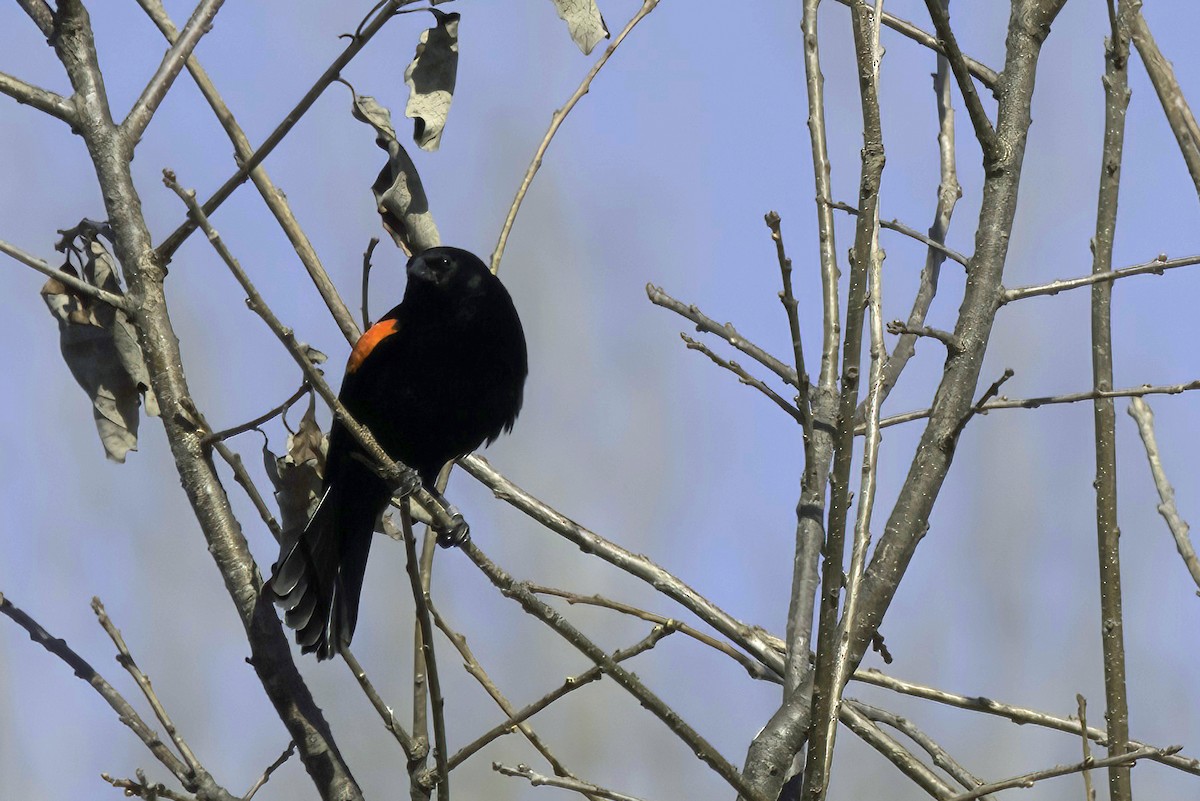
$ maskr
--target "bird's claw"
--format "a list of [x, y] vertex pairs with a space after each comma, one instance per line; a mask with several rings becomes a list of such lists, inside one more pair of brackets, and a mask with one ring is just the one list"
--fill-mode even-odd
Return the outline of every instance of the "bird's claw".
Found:
[[417, 472], [410, 468], [401, 472], [395, 494], [402, 498], [406, 498], [413, 494], [416, 490], [422, 486], [421, 480]]
[[437, 542], [440, 547], [447, 548], [465, 545], [470, 539], [470, 532], [469, 525], [461, 514], [455, 512], [451, 518], [452, 526], [448, 529], [442, 529], [437, 532]]

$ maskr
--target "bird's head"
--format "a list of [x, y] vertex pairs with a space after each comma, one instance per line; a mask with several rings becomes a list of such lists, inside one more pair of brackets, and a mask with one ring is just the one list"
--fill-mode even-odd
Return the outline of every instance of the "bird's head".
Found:
[[483, 292], [489, 280], [493, 278], [485, 264], [477, 257], [468, 251], [452, 247], [434, 247], [415, 255], [408, 261], [407, 270], [409, 285], [408, 291], [418, 290], [424, 295], [437, 295], [458, 300], [469, 298]]

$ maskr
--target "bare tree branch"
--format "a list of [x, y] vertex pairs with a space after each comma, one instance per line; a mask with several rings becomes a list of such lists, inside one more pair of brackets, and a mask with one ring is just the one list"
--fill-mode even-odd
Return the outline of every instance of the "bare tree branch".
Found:
[[51, 91], [38, 87], [6, 73], [0, 72], [0, 93], [7, 95], [21, 104], [27, 105], [61, 120], [74, 128], [76, 124], [76, 111], [72, 102]]
[[607, 47], [564, 106], [553, 113], [550, 126], [538, 147], [521, 183], [508, 212], [490, 261], [490, 268], [494, 275], [498, 272], [512, 226], [525, 196], [542, 163], [543, 158], [551, 142], [565, 118], [588, 91], [593, 80], [634, 27], [658, 5], [659, 0], [643, 0], [642, 5], [622, 30]]
[[[206, 215], [210, 215], [249, 177], [251, 172], [268, 156], [307, 112], [330, 84], [334, 82], [346, 66], [394, 15], [397, 9], [417, 0], [389, 0], [379, 6], [376, 15], [352, 37], [350, 43], [318, 79], [305, 95], [272, 132], [248, 157], [242, 158], [238, 169], [201, 207]], [[155, 255], [160, 264], [166, 265], [179, 247], [198, 227], [194, 219], [188, 219], [156, 248]]]
[[[1128, 716], [1117, 501], [1117, 461], [1114, 400], [1101, 397], [1093, 400], [1096, 473], [1094, 484], [1100, 581], [1100, 626], [1106, 706], [1105, 717], [1110, 735], [1109, 756], [1119, 756], [1127, 751]], [[1096, 225], [1092, 242], [1093, 274], [1111, 273], [1128, 101], [1129, 20], [1141, 1], [1119, 0], [1115, 14], [1112, 1], [1109, 5], [1113, 33], [1106, 46], [1104, 138], [1099, 183]], [[1094, 389], [1104, 391], [1113, 387], [1113, 371], [1111, 303], [1112, 282], [1095, 283], [1091, 290], [1091, 348]], [[1133, 801], [1129, 764], [1117, 761], [1108, 768], [1111, 801]]]
[[1136, 421], [1147, 455], [1151, 471], [1160, 499], [1157, 509], [1166, 522], [1176, 544], [1177, 549], [1194, 582], [1200, 587], [1200, 562], [1189, 536], [1189, 525], [1180, 516], [1175, 503], [1175, 493], [1166, 475], [1158, 448], [1154, 430], [1153, 413], [1149, 405], [1140, 398], [1133, 398], [1127, 410], [1129, 415]]
[[1170, 63], [1160, 51], [1139, 8], [1132, 16], [1131, 29], [1132, 41], [1136, 47], [1161, 104], [1170, 127], [1176, 138], [1189, 173], [1196, 187], [1197, 193], [1200, 194], [1200, 126], [1184, 96]]
[[[360, 332], [317, 255], [313, 246], [294, 215], [284, 192], [277, 188], [260, 164], [249, 171], [249, 176], [291, 244], [344, 336], [352, 343], [358, 340]], [[249, 141], [194, 55], [189, 58], [186, 65], [195, 82], [232, 142], [236, 158], [247, 164], [254, 158], [254, 151]], [[174, 43], [179, 33], [159, 0], [137, 0], [169, 42]]]
[[493, 770], [503, 775], [527, 779], [533, 787], [542, 786], [555, 787], [574, 791], [588, 797], [611, 799], [611, 801], [642, 801], [636, 797], [603, 788], [597, 785], [572, 778], [559, 778], [544, 776], [533, 771], [527, 765], [507, 766], [497, 763], [492, 763]]
[[1122, 278], [1138, 275], [1149, 274], [1161, 275], [1165, 270], [1200, 264], [1200, 256], [1191, 256], [1173, 259], [1161, 255], [1152, 261], [1120, 269], [1094, 273], [1087, 276], [1071, 279], [1063, 279], [1044, 284], [1009, 289], [1002, 292], [1000, 301], [1001, 305], [1034, 296], [1055, 295], [1062, 291], [1112, 282]]
[[225, 0], [202, 0], [197, 6], [182, 33], [165, 55], [160, 65], [119, 127], [120, 134], [124, 139], [130, 157], [150, 121], [199, 41], [211, 28], [212, 21]]
[[[883, 25], [893, 29], [908, 38], [944, 56], [946, 52], [942, 43], [933, 35], [921, 29], [912, 23], [885, 12], [882, 18]], [[998, 73], [985, 65], [965, 55], [964, 60], [971, 75], [977, 79], [988, 89], [995, 90], [999, 80]], [[848, 8], [854, 0], [835, 0]]]
[[1071, 765], [1058, 766], [1025, 774], [1008, 779], [983, 785], [969, 792], [954, 796], [948, 801], [971, 801], [990, 793], [1006, 789], [1019, 787], [1026, 788], [1039, 781], [1079, 772], [1092, 768], [1106, 767], [1110, 769], [1120, 766], [1128, 770], [1138, 760], [1160, 755], [1169, 755], [1178, 751], [1181, 746], [1172, 746], [1166, 749], [1143, 748], [1133, 752], [1123, 753], [1100, 760], [1087, 760]]
[[[705, 355], [715, 364], [731, 372], [738, 377], [740, 383], [758, 390], [802, 426], [804, 422], [803, 413], [797, 406], [790, 403], [736, 362], [722, 358], [715, 353], [703, 343], [696, 340], [684, 333], [679, 334], [689, 350], [695, 350]], [[798, 403], [804, 405], [803, 396], [799, 396]]]

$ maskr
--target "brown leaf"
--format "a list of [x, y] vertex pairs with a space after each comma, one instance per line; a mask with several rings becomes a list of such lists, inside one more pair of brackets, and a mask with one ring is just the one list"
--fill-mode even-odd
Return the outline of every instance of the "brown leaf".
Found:
[[302, 530], [315, 508], [321, 494], [328, 439], [315, 420], [315, 399], [310, 394], [309, 405], [296, 431], [288, 435], [286, 456], [278, 457], [271, 452], [265, 434], [263, 449], [264, 466], [274, 487], [274, 493], [279, 506], [282, 529], [286, 535]]
[[436, 18], [438, 24], [422, 33], [413, 61], [407, 67], [404, 77], [410, 93], [405, 112], [406, 116], [414, 120], [414, 140], [422, 150], [431, 151], [438, 149], [455, 88], [458, 59], [458, 30], [460, 17], [458, 13], [445, 13], [429, 8]]
[[429, 208], [428, 201], [415, 166], [396, 137], [390, 113], [372, 97], [354, 95], [352, 110], [354, 117], [372, 126], [376, 132], [376, 143], [388, 153], [388, 161], [372, 186], [384, 227], [398, 246], [410, 253], [417, 253], [440, 244], [440, 236]]
[[570, 36], [585, 55], [589, 54], [598, 42], [611, 36], [594, 0], [553, 0], [559, 17], [567, 23]]
[[[75, 292], [52, 277], [41, 289], [41, 294], [59, 327], [61, 353], [73, 376], [92, 401], [94, 421], [108, 458], [124, 463], [127, 452], [137, 448], [138, 409], [144, 396], [147, 414], [158, 415], [158, 404], [149, 384], [148, 373], [134, 328], [124, 312]], [[56, 247], [82, 262], [82, 271], [76, 271], [69, 261], [61, 269], [73, 275], [79, 275], [91, 285], [119, 295], [122, 290], [113, 260], [97, 236], [106, 232], [107, 226], [86, 221], [66, 232]]]

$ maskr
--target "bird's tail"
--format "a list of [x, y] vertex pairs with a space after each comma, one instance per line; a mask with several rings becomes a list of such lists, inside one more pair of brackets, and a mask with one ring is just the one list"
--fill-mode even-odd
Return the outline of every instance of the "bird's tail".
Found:
[[305, 528], [292, 540], [285, 540], [278, 560], [273, 568], [270, 589], [274, 602], [285, 610], [284, 622], [296, 631], [296, 639], [303, 653], [316, 652], [318, 660], [330, 659], [349, 643], [354, 632], [367, 560], [376, 519], [387, 501], [386, 486], [381, 497], [372, 485], [380, 480], [371, 473], [364, 481], [335, 481], [330, 483]]

